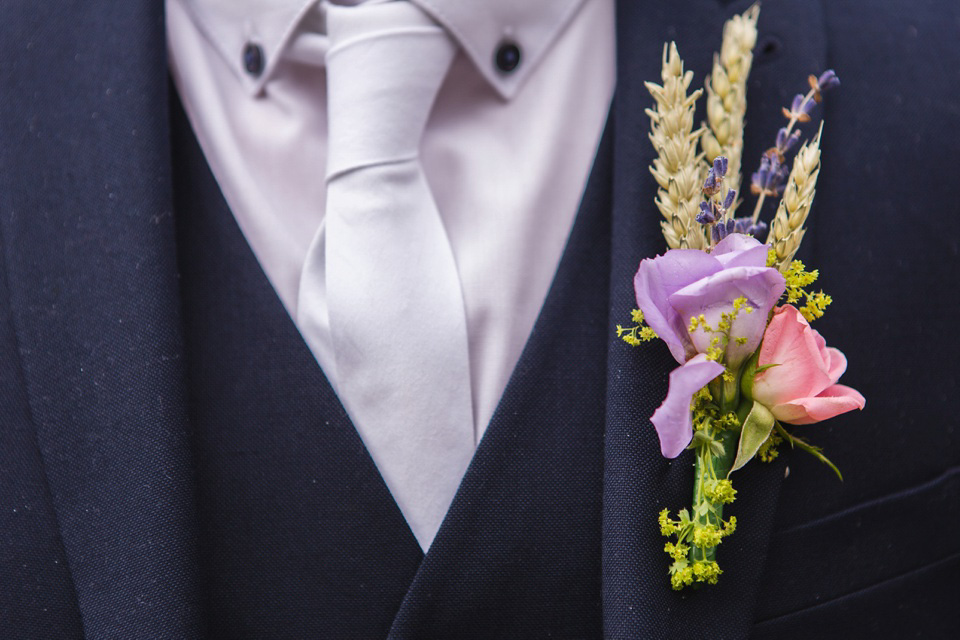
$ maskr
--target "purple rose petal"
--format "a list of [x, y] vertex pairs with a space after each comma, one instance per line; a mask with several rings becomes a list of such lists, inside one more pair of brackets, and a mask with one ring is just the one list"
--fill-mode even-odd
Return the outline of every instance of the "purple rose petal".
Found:
[[645, 321], [667, 345], [677, 362], [683, 364], [695, 351], [686, 330], [689, 318], [683, 319], [667, 301], [670, 295], [693, 282], [719, 271], [722, 267], [718, 260], [699, 250], [687, 249], [674, 249], [659, 257], [642, 261], [635, 277], [634, 284], [639, 309], [644, 313]]
[[718, 259], [725, 268], [739, 266], [765, 267], [769, 248], [751, 236], [735, 233], [726, 237], [716, 245], [710, 255]]
[[683, 365], [673, 370], [669, 376], [669, 388], [667, 397], [651, 418], [659, 437], [662, 455], [671, 459], [677, 457], [691, 441], [693, 433], [693, 427], [690, 407], [693, 395], [724, 371], [724, 367], [718, 363], [706, 359], [706, 355], [698, 354]]

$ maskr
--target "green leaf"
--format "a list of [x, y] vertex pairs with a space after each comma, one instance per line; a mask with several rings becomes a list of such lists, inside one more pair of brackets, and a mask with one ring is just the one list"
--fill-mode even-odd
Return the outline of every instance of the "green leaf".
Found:
[[700, 430], [702, 431], [695, 431], [690, 444], [687, 448], [690, 449], [698, 449], [702, 447], [709, 447], [714, 440], [706, 431]]
[[709, 450], [711, 455], [716, 458], [722, 458], [725, 452], [725, 449], [722, 443], [718, 441], [714, 440], [709, 443]]
[[754, 401], [751, 409], [743, 423], [737, 454], [733, 465], [727, 477], [734, 471], [739, 469], [755, 456], [760, 447], [770, 435], [776, 421], [773, 415], [768, 408], [758, 402]]

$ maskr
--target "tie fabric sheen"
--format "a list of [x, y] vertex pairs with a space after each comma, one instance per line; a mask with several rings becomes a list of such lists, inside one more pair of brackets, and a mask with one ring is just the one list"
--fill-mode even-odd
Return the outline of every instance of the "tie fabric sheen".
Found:
[[429, 549], [472, 456], [476, 443], [472, 403], [465, 313], [460, 281], [449, 240], [420, 164], [418, 148], [432, 104], [457, 50], [446, 32], [414, 5], [400, 1], [353, 6], [327, 5], [326, 22], [330, 48], [326, 52], [329, 132], [326, 217], [310, 248], [301, 279], [298, 302], [298, 322], [331, 335], [336, 369], [330, 377], [344, 406], [370, 451], [391, 451], [389, 456], [374, 454], [374, 461], [423, 550]]

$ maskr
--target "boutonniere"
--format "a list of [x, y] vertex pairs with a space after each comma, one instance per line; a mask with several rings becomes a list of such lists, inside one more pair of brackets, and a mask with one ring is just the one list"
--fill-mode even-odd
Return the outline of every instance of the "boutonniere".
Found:
[[[837, 382], [846, 367], [845, 357], [809, 325], [831, 304], [830, 296], [811, 288], [819, 274], [793, 258], [804, 235], [820, 167], [821, 130], [794, 152], [802, 136], [801, 130], [825, 92], [840, 84], [833, 70], [809, 78], [809, 89], [782, 110], [786, 121], [750, 179], [753, 213], [739, 215], [748, 202], [741, 195], [741, 162], [747, 76], [751, 67], [759, 5], [725, 23], [721, 49], [703, 89], [688, 93], [694, 74], [685, 71], [675, 43], [664, 47], [661, 85], [646, 83], [656, 106], [646, 111], [651, 121], [651, 140], [658, 154], [650, 168], [660, 188], [655, 201], [664, 218], [661, 224], [668, 250], [662, 255], [641, 261], [634, 280], [637, 303], [630, 326], [617, 326], [618, 335], [631, 346], [660, 338], [680, 365], [670, 373], [667, 397], [651, 418], [665, 458], [676, 458], [685, 448], [695, 451], [692, 507], [652, 514], [667, 542], [670, 582], [674, 589], [701, 583], [716, 583], [722, 572], [716, 558], [719, 545], [736, 530], [736, 517], [724, 517], [724, 507], [736, 498], [732, 474], [754, 459], [771, 461], [782, 442], [811, 453], [840, 473], [819, 449], [793, 433], [792, 425], [807, 425], [865, 406], [863, 395]], [[695, 103], [705, 90], [707, 122], [693, 131]], [[779, 201], [771, 224], [764, 222], [765, 204]]]

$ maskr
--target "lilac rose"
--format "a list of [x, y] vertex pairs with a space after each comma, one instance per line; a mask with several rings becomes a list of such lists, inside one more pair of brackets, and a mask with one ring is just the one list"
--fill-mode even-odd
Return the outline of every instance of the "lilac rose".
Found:
[[[634, 280], [637, 302], [646, 322], [666, 344], [681, 367], [671, 373], [668, 397], [651, 419], [659, 434], [663, 456], [673, 458], [680, 454], [692, 437], [692, 424], [689, 407], [693, 394], [723, 372], [724, 366], [736, 372], [761, 342], [770, 312], [785, 290], [785, 280], [777, 269], [766, 266], [768, 247], [747, 235], [731, 234], [718, 243], [710, 253], [697, 250], [675, 249], [655, 258], [642, 261]], [[722, 340], [723, 355], [719, 363], [699, 356], [715, 346], [714, 339], [725, 315], [733, 319], [729, 331], [729, 339]], [[690, 333], [691, 318], [701, 318], [712, 331], [699, 327]], [[742, 298], [747, 303], [735, 313], [735, 301]]]

